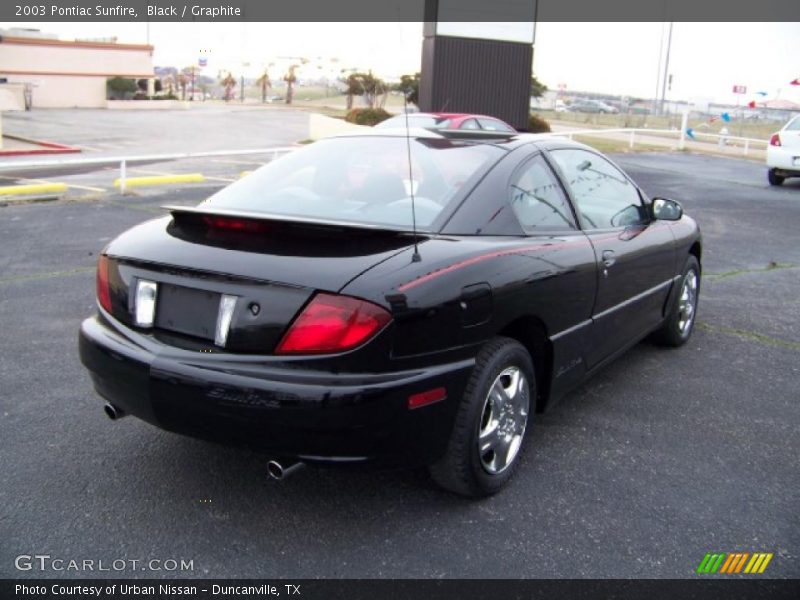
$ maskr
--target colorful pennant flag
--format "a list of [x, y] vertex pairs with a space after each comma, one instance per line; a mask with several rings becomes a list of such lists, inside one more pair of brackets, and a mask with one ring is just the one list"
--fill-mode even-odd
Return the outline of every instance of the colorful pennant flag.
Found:
[[800, 78], [796, 78], [790, 82], [790, 85], [796, 86], [800, 86]]
[[695, 139], [694, 130], [691, 128], [687, 128], [686, 131], [687, 136], [691, 138], [691, 139]]
[[760, 91], [756, 92], [756, 95], [760, 96], [765, 97], [769, 94], [768, 93], [764, 91]]
[[748, 102], [747, 106], [750, 108], [756, 108], [756, 101], [754, 100], [749, 102]]
[[731, 121], [731, 117], [729, 113], [725, 112], [721, 114], [722, 121], [729, 122]]

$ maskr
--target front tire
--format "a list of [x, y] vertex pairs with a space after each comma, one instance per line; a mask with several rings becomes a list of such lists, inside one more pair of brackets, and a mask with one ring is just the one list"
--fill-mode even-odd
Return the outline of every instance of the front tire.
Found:
[[655, 341], [666, 346], [677, 347], [686, 343], [691, 335], [694, 327], [699, 296], [700, 282], [700, 267], [696, 256], [690, 255], [686, 262], [680, 282], [679, 294], [670, 310], [661, 328], [654, 333]]
[[770, 185], [774, 186], [778, 186], [782, 185], [786, 178], [777, 174], [775, 169], [769, 169], [768, 172], [768, 181]]
[[511, 338], [495, 337], [481, 349], [457, 411], [455, 422], [445, 455], [429, 469], [433, 480], [442, 487], [453, 492], [470, 497], [483, 497], [496, 493], [511, 479], [519, 461], [530, 419], [535, 406], [536, 386], [533, 364], [530, 355], [521, 344]]

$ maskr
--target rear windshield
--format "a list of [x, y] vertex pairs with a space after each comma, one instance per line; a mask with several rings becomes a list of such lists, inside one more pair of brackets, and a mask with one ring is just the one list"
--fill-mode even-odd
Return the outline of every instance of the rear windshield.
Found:
[[409, 174], [407, 139], [401, 137], [376, 137], [370, 136], [322, 140], [275, 160], [209, 198], [210, 206], [291, 217], [292, 216], [362, 224], [385, 225], [404, 230], [412, 228], [412, 218], [410, 193], [413, 186], [417, 227], [428, 227], [450, 202], [460, 195], [459, 190], [468, 190], [506, 151], [496, 146], [484, 144], [467, 145], [442, 139], [410, 139], [412, 180]]
[[[449, 127], [451, 122], [449, 118], [445, 118], [426, 115], [408, 115], [408, 127], [438, 128], [445, 129]], [[403, 114], [388, 119], [376, 125], [376, 128], [397, 128], [406, 126], [406, 118]]]

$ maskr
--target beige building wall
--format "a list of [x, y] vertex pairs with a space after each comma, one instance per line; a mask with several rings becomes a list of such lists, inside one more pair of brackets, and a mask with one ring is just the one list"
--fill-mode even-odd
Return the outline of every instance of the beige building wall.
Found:
[[107, 103], [106, 98], [106, 78], [94, 76], [70, 76], [56, 75], [34, 76], [20, 76], [9, 77], [9, 81], [28, 83], [32, 84], [31, 99], [33, 108], [70, 108], [74, 107], [91, 108], [105, 108]]
[[0, 77], [6, 77], [10, 83], [28, 83], [32, 85], [32, 106], [44, 108], [63, 107], [106, 107], [106, 78], [117, 76], [134, 79], [153, 78], [152, 46], [142, 45], [89, 42], [73, 42], [50, 39], [3, 36], [0, 40]]

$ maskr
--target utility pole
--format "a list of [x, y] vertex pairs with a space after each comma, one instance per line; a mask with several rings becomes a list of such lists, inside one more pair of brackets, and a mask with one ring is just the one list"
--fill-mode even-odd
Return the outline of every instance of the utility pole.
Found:
[[673, 22], [669, 22], [668, 37], [666, 54], [664, 68], [664, 72], [662, 80], [661, 101], [661, 107], [660, 111], [663, 115], [666, 93], [666, 87], [667, 83], [671, 48], [671, 42], [673, 26]]
[[664, 23], [662, 23], [662, 29], [659, 47], [659, 52], [657, 64], [657, 78], [656, 82], [652, 108], [652, 112], [654, 115], [658, 115], [659, 101], [658, 103], [659, 94], [659, 90], [661, 79], [661, 65], [663, 56], [664, 36]]

